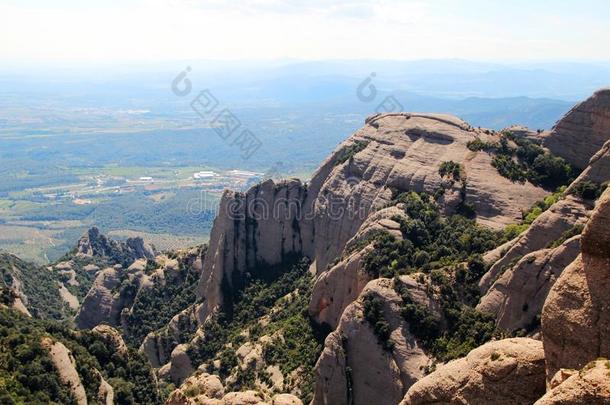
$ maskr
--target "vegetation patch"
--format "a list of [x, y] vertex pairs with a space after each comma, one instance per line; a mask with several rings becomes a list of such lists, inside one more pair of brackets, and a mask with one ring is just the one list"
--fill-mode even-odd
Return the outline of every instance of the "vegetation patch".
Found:
[[579, 182], [573, 189], [571, 193], [583, 199], [593, 201], [599, 198], [607, 186], [607, 182], [602, 184], [592, 181], [587, 180]]
[[383, 347], [384, 350], [391, 352], [394, 348], [394, 342], [390, 340], [390, 336], [391, 332], [389, 323], [384, 319], [381, 299], [377, 296], [372, 293], [365, 295], [363, 299], [364, 313], [365, 318], [371, 326], [375, 335], [377, 336], [379, 344]]
[[100, 381], [96, 369], [113, 386], [116, 404], [161, 404], [162, 400], [157, 389], [153, 372], [143, 355], [130, 348], [127, 354], [122, 355], [108, 348], [103, 338], [94, 333], [86, 331], [75, 332], [64, 324], [49, 320], [39, 320], [26, 317], [13, 310], [0, 309], [0, 387], [0, 403], [7, 404], [31, 403], [36, 404], [76, 404], [68, 386], [62, 384], [47, 351], [40, 344], [42, 337], [49, 337], [64, 344], [71, 351], [76, 363], [76, 368], [90, 403], [97, 403], [98, 390]]
[[474, 220], [458, 214], [443, 218], [436, 203], [428, 193], [407, 192], [396, 196], [395, 203], [403, 203], [407, 218], [397, 216], [391, 219], [399, 223], [403, 239], [399, 241], [387, 232], [376, 236], [374, 250], [365, 257], [364, 264], [365, 268], [372, 278], [385, 277], [391, 278], [396, 275], [412, 273], [416, 271], [430, 272], [433, 268], [439, 268], [465, 261], [473, 254], [483, 253], [494, 248], [506, 240], [503, 233], [476, 224]]
[[439, 175], [442, 177], [448, 177], [455, 181], [460, 181], [465, 178], [463, 166], [453, 161], [445, 161], [440, 164], [439, 170]]
[[429, 309], [414, 302], [407, 288], [398, 278], [394, 278], [394, 286], [395, 290], [402, 300], [401, 314], [409, 325], [411, 333], [416, 337], [422, 346], [437, 359], [444, 362], [464, 356], [473, 349], [490, 340], [494, 335], [498, 335], [493, 317], [482, 313], [473, 308], [479, 298], [476, 284], [485, 270], [480, 257], [475, 257], [468, 262], [467, 270], [458, 265], [445, 270], [436, 269], [432, 273], [430, 279], [438, 293], [434, 296], [440, 305], [442, 316], [442, 321], [434, 316]]
[[507, 225], [504, 229], [504, 238], [507, 240], [511, 240], [529, 228], [533, 221], [539, 217], [544, 212], [557, 202], [563, 198], [566, 188], [565, 186], [561, 186], [552, 194], [539, 201], [535, 202], [529, 210], [522, 212], [522, 221], [518, 224], [513, 224]]
[[58, 278], [56, 274], [42, 267], [21, 260], [14, 255], [2, 253], [0, 256], [0, 274], [2, 277], [0, 283], [6, 296], [10, 288], [17, 282], [21, 282], [21, 288], [28, 299], [27, 308], [34, 317], [49, 319], [63, 319], [67, 311], [66, 307], [58, 292]]
[[[237, 375], [236, 381], [228, 386], [229, 390], [255, 389], [255, 379], [264, 381], [269, 377], [249, 367], [244, 370], [238, 370], [234, 351], [248, 341], [255, 342], [263, 335], [271, 337], [273, 341], [263, 346], [263, 359], [267, 365], [278, 365], [285, 378], [296, 371], [298, 378], [285, 380], [289, 388], [297, 389], [304, 403], [309, 403], [313, 395], [314, 379], [313, 369], [322, 349], [324, 340], [328, 331], [318, 327], [308, 318], [307, 309], [313, 286], [313, 276], [308, 272], [309, 260], [294, 258], [278, 266], [262, 266], [244, 275], [240, 288], [236, 284], [232, 293], [232, 310], [216, 314], [204, 324], [204, 340], [189, 349], [189, 355], [194, 365], [207, 364], [209, 370], [224, 378], [230, 375]], [[217, 358], [222, 361], [219, 369], [214, 368], [213, 363]]]
[[124, 332], [128, 343], [138, 348], [148, 333], [162, 328], [178, 313], [197, 301], [195, 292], [200, 273], [179, 259], [179, 268], [171, 273], [171, 279], [162, 284], [158, 279], [151, 287], [142, 289], [137, 295], [127, 317], [127, 326]]
[[563, 159], [553, 155], [542, 148], [539, 141], [517, 136], [510, 132], [502, 132], [499, 142], [485, 142], [479, 139], [470, 141], [467, 145], [470, 150], [477, 151], [485, 151], [493, 155], [492, 164], [501, 175], [514, 182], [523, 183], [527, 181], [547, 189], [553, 189], [570, 183], [578, 174], [577, 170]]
[[335, 165], [338, 165], [344, 163], [354, 157], [358, 153], [366, 148], [370, 142], [365, 140], [356, 140], [351, 144], [341, 149], [337, 154], [335, 160]]

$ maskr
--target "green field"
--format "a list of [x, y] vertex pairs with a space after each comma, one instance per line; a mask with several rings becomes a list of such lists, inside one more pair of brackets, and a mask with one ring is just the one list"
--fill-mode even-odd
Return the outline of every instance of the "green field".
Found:
[[[207, 240], [213, 219], [215, 205], [219, 197], [219, 191], [228, 180], [220, 177], [218, 186], [198, 183], [192, 179], [193, 173], [203, 170], [213, 170], [207, 167], [173, 166], [144, 167], [107, 165], [99, 168], [64, 168], [59, 171], [51, 171], [46, 179], [40, 172], [27, 173], [20, 169], [7, 173], [7, 182], [13, 182], [13, 189], [0, 194], [0, 249], [13, 253], [25, 259], [44, 264], [57, 259], [73, 246], [81, 235], [90, 227], [94, 225], [118, 239], [140, 235], [161, 250], [181, 248], [202, 243]], [[201, 199], [205, 190], [206, 210], [195, 212], [188, 209], [189, 203]], [[140, 181], [140, 177], [151, 177], [155, 180], [149, 183]], [[65, 181], [57, 181], [58, 176]]]

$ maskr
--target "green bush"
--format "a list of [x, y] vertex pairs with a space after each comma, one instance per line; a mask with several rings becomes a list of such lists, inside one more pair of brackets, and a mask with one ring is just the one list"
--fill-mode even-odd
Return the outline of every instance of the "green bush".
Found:
[[345, 147], [338, 152], [335, 158], [335, 164], [338, 165], [344, 163], [352, 158], [358, 153], [366, 148], [369, 143], [369, 141], [360, 140], [356, 140], [355, 142]]
[[379, 343], [386, 351], [392, 351], [395, 345], [393, 341], [390, 340], [390, 336], [391, 332], [389, 323], [384, 319], [383, 314], [382, 303], [379, 297], [375, 296], [372, 294], [364, 295], [363, 302], [365, 319], [366, 319], [373, 329], [374, 334], [377, 336]]
[[[442, 335], [432, 343], [432, 351], [439, 360], [447, 361], [464, 356], [473, 349], [490, 340], [496, 332], [495, 321], [492, 316], [480, 312], [468, 305], [463, 303], [464, 293], [476, 291], [476, 284], [481, 272], [480, 265], [477, 260], [469, 262], [469, 271], [476, 272], [461, 282], [455, 283], [448, 277], [432, 280], [440, 290], [440, 306], [446, 322], [446, 327]], [[478, 296], [469, 298], [471, 306], [477, 302]]]
[[449, 177], [455, 181], [460, 181], [464, 176], [463, 172], [464, 172], [463, 168], [460, 164], [453, 161], [445, 161], [440, 164], [439, 170], [439, 175], [442, 177]]
[[488, 144], [490, 143], [485, 142], [478, 138], [475, 138], [477, 139], [468, 142], [467, 145], [468, 149], [472, 151], [479, 151], [489, 149], [493, 147], [493, 145]]
[[531, 168], [536, 173], [530, 176], [530, 181], [535, 184], [538, 184], [544, 187], [553, 189], [563, 185], [569, 184], [574, 178], [574, 170], [571, 165], [561, 158], [547, 153], [536, 156]]
[[573, 188], [572, 193], [578, 196], [583, 199], [588, 200], [595, 200], [600, 197], [604, 190], [606, 186], [599, 183], [594, 182], [587, 180], [580, 182]]
[[395, 289], [401, 298], [402, 302], [401, 314], [404, 319], [408, 322], [410, 331], [418, 338], [418, 340], [424, 343], [428, 349], [432, 348], [432, 343], [441, 335], [441, 329], [440, 320], [434, 317], [428, 309], [422, 306], [414, 303], [406, 287], [399, 281], [395, 278]]
[[503, 155], [495, 155], [492, 160], [492, 165], [498, 172], [502, 176], [514, 182], [524, 183], [528, 179], [528, 175], [527, 168], [520, 164], [514, 161], [511, 156]]
[[[401, 314], [409, 326], [410, 332], [417, 338], [419, 343], [437, 359], [444, 362], [464, 356], [473, 349], [491, 339], [496, 332], [494, 318], [474, 310], [470, 305], [475, 305], [478, 299], [477, 281], [485, 271], [485, 267], [480, 256], [475, 256], [468, 262], [468, 269], [460, 268], [456, 271], [455, 282], [442, 270], [434, 270], [431, 274], [431, 280], [433, 284], [440, 288], [440, 296], [438, 296], [444, 323], [424, 306], [415, 303], [405, 285], [398, 279], [394, 279], [394, 289], [402, 300]], [[462, 303], [465, 299], [469, 304]]]
[[544, 150], [541, 146], [537, 144], [532, 141], [525, 138], [517, 138], [513, 137], [513, 140], [517, 143], [518, 147], [516, 151], [516, 156], [525, 164], [532, 165], [538, 157], [545, 154]]

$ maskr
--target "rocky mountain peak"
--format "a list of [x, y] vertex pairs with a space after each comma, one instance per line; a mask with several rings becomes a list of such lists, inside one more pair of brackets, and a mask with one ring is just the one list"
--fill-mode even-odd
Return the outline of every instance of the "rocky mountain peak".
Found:
[[78, 241], [76, 250], [78, 254], [93, 257], [93, 256], [110, 258], [116, 262], [126, 265], [130, 264], [135, 260], [141, 258], [146, 258], [150, 259], [154, 258], [156, 254], [154, 246], [148, 244], [140, 237], [133, 237], [129, 238], [124, 242], [111, 239], [102, 234], [97, 227], [92, 227]]
[[[439, 114], [397, 113], [373, 115], [324, 161], [307, 184], [295, 179], [263, 182], [244, 193], [226, 191], [222, 197], [198, 287], [197, 322], [202, 325], [234, 298], [234, 288], [256, 268], [279, 264], [293, 255], [304, 256], [311, 262], [310, 273], [316, 275], [307, 312], [316, 323], [335, 329], [327, 338], [317, 365], [314, 403], [370, 402], [374, 398], [397, 402], [438, 359], [416, 326], [423, 319], [405, 319], [405, 313], [423, 317], [431, 335], [451, 322], [439, 301], [449, 299], [466, 322], [477, 322], [466, 329], [501, 328], [515, 334], [530, 334], [539, 329], [542, 306], [553, 296], [554, 284], [581, 250], [580, 232], [592, 214], [599, 225], [604, 214], [591, 212], [595, 201], [609, 177], [610, 123], [607, 119], [608, 91], [603, 90], [574, 108], [547, 134], [516, 125], [499, 132], [474, 127], [454, 116]], [[418, 275], [400, 276], [401, 284], [370, 271], [369, 265], [376, 252], [378, 237], [382, 233], [395, 242], [395, 249], [378, 255], [396, 255], [399, 248], [415, 241], [404, 226], [420, 218], [409, 213], [404, 195], [427, 202], [445, 219], [458, 213], [473, 220], [470, 225], [491, 232], [519, 224], [518, 236], [484, 255], [481, 271], [471, 286], [485, 296], [478, 305], [461, 303], [459, 295], [442, 298], [459, 279], [458, 265], [441, 268], [438, 262]], [[553, 332], [543, 351], [539, 341], [529, 339], [499, 342], [479, 357], [482, 369], [498, 359], [498, 351], [515, 349], [506, 359], [533, 367], [531, 391], [517, 403], [532, 402], [544, 393], [545, 368], [542, 357], [549, 361]], [[607, 243], [603, 226], [589, 223], [582, 244], [583, 259], [590, 248], [599, 256]], [[499, 382], [490, 399], [504, 392], [512, 392], [521, 384], [519, 372], [509, 387]], [[506, 360], [502, 355], [494, 370], [480, 369], [482, 382], [489, 373], [505, 373]], [[471, 386], [473, 399], [483, 384]], [[170, 370], [179, 364], [172, 353]], [[532, 356], [518, 351], [533, 347]], [[373, 366], [377, 378], [367, 371]], [[442, 356], [457, 356], [455, 350]], [[478, 356], [475, 352], [461, 363]], [[390, 266], [402, 266], [397, 259]], [[523, 213], [533, 212], [531, 220]], [[447, 386], [447, 397], [454, 395]]]
[[[475, 141], [492, 143], [500, 141], [500, 133], [473, 127], [457, 117], [442, 114], [390, 113], [368, 117], [364, 126], [336, 148], [315, 173], [307, 185], [295, 179], [276, 182], [269, 180], [252, 188], [245, 193], [225, 192], [221, 200], [219, 214], [214, 223], [198, 293], [206, 302], [199, 310], [201, 322], [222, 303], [222, 283], [230, 287], [234, 277], [259, 263], [276, 264], [286, 255], [294, 253], [305, 255], [313, 261], [312, 269], [317, 275], [326, 272], [328, 265], [340, 257], [346, 245], [371, 215], [391, 203], [395, 193], [408, 191], [433, 193], [445, 213], [452, 213], [466, 206], [476, 212], [476, 222], [495, 228], [519, 221], [523, 212], [548, 192], [528, 181], [515, 182], [499, 174], [492, 165], [492, 155], [471, 149], [470, 144]], [[451, 166], [454, 173], [443, 171]]]
[[550, 132], [544, 134], [544, 140], [543, 145], [557, 155], [562, 157], [575, 166], [582, 169], [586, 167], [591, 157], [601, 149], [603, 145], [610, 137], [610, 89], [601, 89], [588, 99], [572, 108], [554, 127]]

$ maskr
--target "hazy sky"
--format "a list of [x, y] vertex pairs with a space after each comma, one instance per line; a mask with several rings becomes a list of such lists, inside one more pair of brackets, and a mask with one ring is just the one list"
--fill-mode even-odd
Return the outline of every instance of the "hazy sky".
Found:
[[59, 61], [99, 61], [201, 59], [272, 59], [287, 58], [310, 59], [398, 59], [453, 58], [488, 60], [610, 60], [610, 2], [606, 0], [516, 0], [506, 1], [478, 0], [363, 0], [341, 1], [303, 0], [250, 0], [234, 1], [208, 0], [99, 0], [88, 1], [53, 0], [0, 0], [0, 60], [36, 59]]

